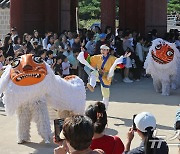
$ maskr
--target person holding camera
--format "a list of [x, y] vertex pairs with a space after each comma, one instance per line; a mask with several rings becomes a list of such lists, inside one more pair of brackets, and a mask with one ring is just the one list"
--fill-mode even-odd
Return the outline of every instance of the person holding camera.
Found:
[[120, 138], [117, 136], [115, 136], [105, 135], [104, 131], [107, 124], [107, 116], [106, 109], [104, 104], [100, 102], [97, 102], [93, 105], [91, 105], [86, 109], [85, 114], [88, 117], [93, 121], [94, 125], [94, 134], [92, 142], [90, 148], [93, 149], [97, 149], [95, 148], [101, 149], [107, 154], [122, 154], [124, 151], [124, 145]]
[[[156, 121], [155, 116], [148, 112], [143, 112], [135, 116], [134, 121], [133, 128], [130, 128], [128, 133], [127, 136], [127, 142], [125, 148], [125, 154], [167, 154], [169, 153], [169, 149], [167, 144], [164, 140], [153, 136], [154, 131], [156, 128]], [[137, 147], [134, 149], [130, 150], [131, 143], [134, 137], [134, 132], [138, 132], [136, 133], [141, 137], [142, 141], [142, 142], [139, 147]]]
[[54, 137], [54, 142], [59, 145], [59, 147], [54, 149], [54, 154], [104, 154], [103, 150], [98, 149], [92, 150], [89, 148], [93, 137], [94, 131], [93, 124], [90, 118], [80, 115], [75, 115], [71, 117], [65, 119], [63, 126], [63, 128], [60, 134], [60, 137], [61, 141], [57, 143]]

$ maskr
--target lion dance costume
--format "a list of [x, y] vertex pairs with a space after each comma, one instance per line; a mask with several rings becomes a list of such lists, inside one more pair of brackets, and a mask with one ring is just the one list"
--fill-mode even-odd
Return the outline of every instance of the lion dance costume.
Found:
[[33, 120], [37, 125], [39, 135], [44, 139], [45, 143], [49, 143], [51, 135], [51, 130], [49, 117], [48, 113], [47, 104], [48, 103], [58, 110], [65, 110], [72, 111], [75, 113], [83, 114], [85, 109], [85, 100], [86, 98], [85, 93], [85, 89], [83, 81], [77, 76], [67, 77], [68, 81], [54, 74], [52, 70], [40, 57], [36, 57], [30, 54], [15, 58], [11, 65], [8, 65], [0, 80], [0, 93], [4, 93], [3, 101], [7, 115], [13, 115], [16, 111], [18, 122], [18, 143], [22, 143], [30, 140], [30, 122]]
[[152, 46], [150, 47], [148, 55], [147, 54], [146, 60], [144, 64], [144, 68], [146, 69], [146, 73], [151, 75], [153, 79], [153, 84], [156, 92], [161, 93], [162, 93], [162, 95], [168, 96], [170, 93], [170, 89], [176, 89], [176, 88], [179, 84], [179, 76], [180, 58], [180, 54], [178, 50], [175, 46], [174, 44], [170, 43], [165, 41], [160, 38], [158, 38], [152, 41]]

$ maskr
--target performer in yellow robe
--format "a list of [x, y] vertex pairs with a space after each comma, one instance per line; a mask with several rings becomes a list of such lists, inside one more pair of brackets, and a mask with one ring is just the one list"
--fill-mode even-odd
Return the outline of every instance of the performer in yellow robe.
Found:
[[[85, 65], [91, 69], [91, 73], [89, 75], [89, 82], [87, 85], [88, 89], [93, 92], [96, 85], [96, 81], [99, 81], [101, 85], [101, 90], [103, 98], [103, 103], [105, 104], [106, 108], [106, 110], [109, 104], [110, 90], [110, 88], [109, 90], [111, 84], [113, 73], [114, 75], [114, 70], [118, 64], [119, 69], [124, 67], [123, 61], [127, 58], [126, 57], [130, 55], [126, 54], [124, 55], [126, 56], [122, 56], [119, 58], [117, 58], [109, 54], [110, 49], [107, 45], [103, 45], [99, 48], [101, 49], [101, 54], [99, 55], [90, 56], [85, 53], [80, 53], [78, 57], [78, 59], [81, 63]], [[83, 60], [86, 59], [87, 61]]]

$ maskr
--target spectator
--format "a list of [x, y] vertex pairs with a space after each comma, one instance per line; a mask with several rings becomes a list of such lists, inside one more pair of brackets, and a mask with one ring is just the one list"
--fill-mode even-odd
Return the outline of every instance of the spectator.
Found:
[[48, 31], [45, 33], [45, 37], [42, 42], [43, 48], [43, 49], [47, 49], [48, 42], [48, 38], [51, 34], [52, 36], [52, 32]]
[[176, 46], [179, 50], [180, 52], [180, 35], [176, 34], [178, 35], [175, 35], [175, 42]]
[[[151, 113], [147, 112], [142, 112], [135, 117], [134, 122], [136, 126], [136, 131], [141, 138], [142, 140], [142, 142], [140, 146], [134, 149], [130, 150], [131, 143], [134, 137], [134, 131], [131, 127], [127, 135], [128, 140], [125, 149], [125, 154], [168, 154], [169, 149], [168, 148], [167, 144], [164, 140], [154, 137], [153, 138], [153, 133], [156, 128], [156, 120], [154, 116]], [[161, 143], [159, 148], [159, 143]], [[155, 145], [152, 147], [153, 143]]]
[[14, 38], [13, 47], [14, 52], [15, 52], [21, 48], [22, 47], [21, 42], [21, 40], [19, 36], [17, 36]]
[[95, 34], [94, 33], [95, 41], [96, 42], [100, 40], [100, 37], [99, 36], [102, 32], [99, 26], [95, 26], [94, 31], [93, 31]]
[[66, 56], [63, 56], [62, 69], [62, 73], [63, 77], [67, 77], [66, 76], [70, 75], [70, 64]]
[[95, 55], [100, 54], [100, 49], [101, 45], [107, 44], [108, 46], [109, 44], [108, 40], [107, 42], [106, 39], [106, 34], [105, 33], [101, 33], [99, 36], [100, 40], [98, 41], [97, 41], [95, 49], [95, 54], [97, 54]]
[[69, 31], [68, 34], [68, 41], [70, 42], [70, 46], [72, 49], [73, 42], [74, 44], [73, 33]]
[[[124, 34], [123, 43], [123, 50], [126, 52], [131, 52], [132, 54], [134, 53], [134, 49], [131, 44], [131, 41], [129, 40], [130, 36], [130, 32], [128, 31], [127, 30]], [[128, 83], [132, 83], [133, 81], [129, 79], [129, 70], [132, 66], [132, 62], [130, 58], [131, 57], [127, 57], [126, 59], [126, 63], [124, 71], [124, 77], [123, 82]]]
[[37, 45], [42, 45], [42, 39], [39, 35], [39, 32], [36, 30], [33, 31], [33, 36], [31, 40], [31, 44], [32, 43], [35, 41], [39, 44]]
[[30, 41], [31, 41], [31, 37], [28, 33], [24, 33], [23, 38], [23, 43], [27, 43], [26, 44], [27, 49], [26, 54], [31, 53], [33, 51], [33, 47]]
[[54, 50], [55, 49], [54, 46], [54, 39], [53, 35], [49, 35], [48, 38], [48, 40], [47, 43], [48, 41], [47, 50]]
[[135, 49], [136, 56], [134, 57], [136, 65], [136, 68], [134, 69], [133, 76], [136, 81], [139, 81], [142, 73], [144, 60], [144, 54], [145, 50], [147, 53], [149, 49], [144, 47], [143, 45], [144, 41], [142, 37], [141, 36], [137, 38], [136, 51]]
[[156, 39], [158, 34], [157, 35], [157, 31], [158, 30], [154, 29], [152, 31], [152, 40], [155, 40]]
[[106, 36], [106, 40], [111, 41], [109, 42], [113, 41], [113, 40], [115, 37], [112, 32], [112, 27], [110, 26], [106, 26], [105, 31]]
[[14, 57], [15, 54], [14, 53], [12, 42], [11, 36], [9, 35], [7, 35], [4, 40], [3, 49], [3, 54], [5, 58], [10, 57], [8, 56]]
[[75, 50], [80, 52], [81, 51], [81, 47], [80, 38], [78, 34], [77, 33], [74, 37], [74, 43], [72, 45], [72, 50]]
[[10, 32], [11, 34], [11, 38], [14, 43], [14, 39], [17, 35], [18, 37], [17, 28], [16, 27], [12, 27]]
[[36, 41], [35, 39], [32, 43], [33, 47], [33, 50], [36, 51], [37, 51], [38, 43], [37, 39]]
[[2, 49], [4, 48], [0, 47], [0, 78], [1, 76], [2, 75], [4, 71], [4, 67], [2, 66], [4, 66], [4, 62], [5, 60], [3, 54], [3, 50]]
[[34, 55], [40, 57], [44, 60], [46, 59], [46, 54], [47, 50], [43, 49], [44, 50], [40, 50], [37, 52], [38, 53]]
[[118, 35], [115, 37], [115, 41], [116, 53], [118, 57], [125, 54], [124, 50], [123, 49], [123, 30], [122, 29], [118, 29], [117, 31]]
[[71, 66], [72, 66], [71, 73], [73, 75], [78, 75], [78, 68], [79, 60], [78, 62], [77, 57], [79, 53], [78, 49], [77, 52], [75, 49], [73, 52], [73, 54], [72, 54], [67, 57], [69, 62], [70, 62]]
[[53, 57], [53, 51], [52, 50], [48, 50], [46, 54], [47, 58], [46, 62], [52, 67], [53, 67], [53, 62], [54, 64]]
[[62, 57], [57, 57], [55, 61], [56, 61], [54, 68], [55, 75], [58, 75], [62, 77]]
[[124, 151], [124, 145], [119, 137], [115, 136], [104, 135], [104, 131], [107, 124], [107, 115], [106, 111], [105, 106], [104, 104], [100, 102], [96, 102], [94, 105], [90, 105], [86, 110], [85, 115], [91, 119], [94, 124], [94, 134], [92, 142], [90, 147], [92, 150], [95, 149], [101, 149], [107, 154], [122, 154]]
[[94, 40], [94, 35], [92, 32], [90, 35], [89, 33], [88, 40], [89, 40], [85, 46], [87, 49], [87, 51], [91, 56], [94, 55], [95, 50], [95, 46], [96, 44]]
[[61, 139], [65, 139], [66, 140], [66, 144], [59, 143], [60, 146], [54, 150], [54, 154], [68, 154], [66, 153], [73, 154], [104, 154], [104, 152], [103, 151], [98, 149], [92, 150], [89, 148], [91, 143], [94, 132], [93, 127], [92, 121], [87, 117], [80, 115], [76, 115], [69, 118], [65, 119], [63, 127], [63, 130], [60, 135]]
[[60, 51], [60, 52], [64, 53], [62, 54], [65, 55], [67, 57], [72, 54], [73, 54], [70, 44], [67, 40], [67, 39], [66, 35], [62, 34], [59, 39], [59, 43], [60, 47], [59, 45]]

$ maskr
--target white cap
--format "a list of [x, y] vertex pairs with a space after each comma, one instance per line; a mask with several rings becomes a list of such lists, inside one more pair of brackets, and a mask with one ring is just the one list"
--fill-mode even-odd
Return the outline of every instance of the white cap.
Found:
[[135, 117], [134, 122], [136, 124], [136, 128], [142, 132], [147, 132], [146, 128], [151, 127], [152, 127], [152, 130], [155, 130], [156, 126], [156, 120], [154, 116], [155, 115], [150, 114], [152, 113], [147, 112], [143, 112], [139, 114]]
[[106, 45], [101, 45], [100, 49], [105, 49], [109, 50], [110, 48]]

